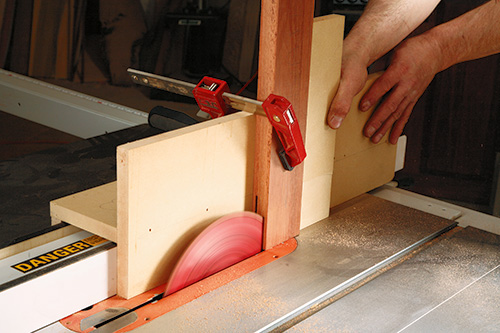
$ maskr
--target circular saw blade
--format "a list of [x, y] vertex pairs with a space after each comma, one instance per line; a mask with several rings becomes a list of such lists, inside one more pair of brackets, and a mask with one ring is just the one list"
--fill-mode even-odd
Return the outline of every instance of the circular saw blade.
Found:
[[250, 212], [239, 212], [224, 216], [211, 224], [190, 244], [181, 257], [170, 276], [164, 295], [166, 296], [245, 259], [260, 252], [262, 248], [263, 226], [263, 219], [260, 215]]

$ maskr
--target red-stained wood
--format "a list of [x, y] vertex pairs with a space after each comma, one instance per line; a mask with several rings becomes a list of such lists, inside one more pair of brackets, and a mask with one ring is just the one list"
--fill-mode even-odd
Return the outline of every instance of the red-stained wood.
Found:
[[[313, 18], [314, 14], [314, 1], [278, 0], [263, 0], [261, 10], [261, 26], [260, 35], [258, 100], [264, 100], [271, 93], [283, 96], [289, 100], [292, 104], [304, 136], [306, 121]], [[258, 117], [256, 131], [255, 175], [254, 182], [255, 211], [264, 217], [265, 224], [264, 237], [264, 250], [298, 235], [300, 228], [300, 224], [303, 171], [303, 164], [298, 166], [292, 171], [285, 171], [280, 162], [276, 153], [277, 147], [277, 138], [272, 133], [272, 128], [268, 120], [264, 117]]]

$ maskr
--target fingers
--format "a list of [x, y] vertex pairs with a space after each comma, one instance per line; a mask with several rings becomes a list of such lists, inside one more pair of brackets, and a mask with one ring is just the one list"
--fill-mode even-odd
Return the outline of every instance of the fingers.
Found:
[[[372, 122], [373, 118], [380, 117], [375, 112], [373, 117], [368, 121], [365, 130], [365, 135], [371, 138], [372, 142], [379, 143], [389, 130], [390, 132], [389, 142], [392, 144], [396, 144], [403, 131], [406, 124], [416, 103], [408, 98], [407, 98], [399, 104], [398, 108], [387, 117], [382, 117], [382, 122], [378, 128], [373, 129], [375, 125]], [[368, 129], [372, 127], [372, 131], [371, 135], [367, 135], [370, 130]], [[375, 120], [375, 124], [381, 121], [379, 120]]]
[[399, 68], [395, 71], [394, 67], [390, 68], [377, 80], [363, 97], [360, 103], [360, 110], [366, 111], [379, 100], [385, 96], [385, 100], [378, 106], [366, 124], [363, 132], [365, 136], [371, 138], [372, 142], [379, 143], [386, 133], [392, 129], [389, 141], [392, 143], [397, 143], [398, 138], [401, 134], [408, 119], [419, 96], [418, 89], [413, 79], [407, 78], [403, 80], [402, 75], [404, 71]]
[[343, 61], [339, 86], [338, 90], [330, 106], [327, 118], [327, 122], [331, 128], [335, 129], [339, 128], [349, 111], [354, 96], [360, 92], [364, 86], [366, 82], [368, 74], [367, 73], [366, 66], [362, 66], [358, 61], [346, 57]]
[[433, 49], [433, 45], [428, 43], [425, 38], [414, 37], [407, 40], [397, 47], [392, 58], [391, 63], [383, 75], [379, 77], [361, 99], [359, 107], [361, 111], [367, 111], [383, 98], [382, 102], [373, 113], [363, 129], [363, 134], [368, 137], [375, 143], [379, 143], [386, 133], [390, 130], [389, 142], [395, 144], [401, 134], [416, 103], [434, 77], [439, 67]]
[[347, 115], [350, 109], [351, 104], [354, 97], [359, 91], [355, 85], [347, 83], [342, 78], [337, 92], [330, 106], [330, 107], [327, 119], [329, 126], [334, 129], [338, 129]]
[[396, 122], [392, 129], [390, 134], [389, 141], [392, 144], [397, 144], [399, 137], [402, 135], [404, 128], [408, 121], [412, 111], [416, 103], [411, 103], [411, 104], [407, 106], [407, 108], [400, 119]]
[[409, 102], [406, 97], [404, 90], [400, 87], [395, 87], [381, 104], [377, 108], [366, 125], [364, 131], [365, 136], [372, 137], [378, 131], [385, 129], [384, 133], [388, 130], [387, 125], [388, 121], [392, 124], [399, 119]]
[[346, 107], [346, 98], [349, 98], [345, 95], [339, 95], [343, 97], [335, 97], [331, 105], [330, 110], [328, 116], [328, 125], [333, 129], [338, 129], [347, 115], [350, 107]]
[[384, 95], [388, 92], [396, 85], [399, 80], [393, 73], [390, 68], [380, 76], [372, 85], [362, 98], [360, 102], [359, 109], [364, 112], [368, 110], [379, 101], [381, 100]]
[[338, 129], [341, 125], [347, 114], [349, 110], [349, 107], [347, 107], [347, 99], [350, 98], [346, 95], [341, 93], [337, 93], [337, 94], [332, 102], [328, 115], [327, 121], [329, 126], [333, 129]]

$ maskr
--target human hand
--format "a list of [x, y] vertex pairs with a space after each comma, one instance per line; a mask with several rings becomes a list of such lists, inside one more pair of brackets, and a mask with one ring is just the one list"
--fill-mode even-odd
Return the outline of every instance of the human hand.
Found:
[[374, 112], [366, 124], [363, 133], [375, 143], [379, 142], [390, 129], [389, 143], [396, 144], [405, 126], [416, 103], [439, 70], [439, 50], [432, 41], [424, 36], [418, 36], [405, 41], [397, 47], [390, 65], [381, 77], [377, 79], [360, 101], [359, 107], [361, 111], [366, 111], [380, 100], [385, 95], [384, 99]]
[[[392, 144], [396, 144], [398, 139], [402, 132], [416, 103], [439, 70], [440, 61], [438, 49], [433, 41], [423, 34], [405, 41], [396, 48], [391, 64], [381, 77], [377, 79], [360, 101], [359, 107], [360, 111], [367, 111], [386, 95], [384, 100], [374, 112], [364, 128], [364, 135], [370, 138], [374, 143], [378, 143], [387, 132], [392, 128], [389, 140]], [[328, 116], [328, 125], [334, 129], [339, 128], [343, 120], [347, 116], [354, 96], [361, 91], [366, 82], [367, 76], [366, 65], [361, 57], [357, 56], [355, 52], [344, 52], [343, 57], [341, 76], [339, 88], [331, 104]]]
[[329, 126], [334, 129], [338, 129], [349, 112], [354, 97], [362, 90], [366, 83], [368, 75], [366, 61], [357, 55], [356, 52], [348, 52], [345, 48], [342, 59], [340, 83], [336, 94], [331, 104], [327, 119]]

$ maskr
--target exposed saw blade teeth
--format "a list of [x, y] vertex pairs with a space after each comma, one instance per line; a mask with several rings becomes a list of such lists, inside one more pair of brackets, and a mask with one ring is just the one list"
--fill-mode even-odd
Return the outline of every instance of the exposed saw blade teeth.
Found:
[[223, 217], [214, 222], [201, 233], [196, 238], [184, 252], [174, 269], [169, 279], [164, 295], [168, 295], [205, 278], [254, 255], [260, 252], [262, 248], [263, 226], [263, 219], [260, 215], [250, 212], [238, 212]]

